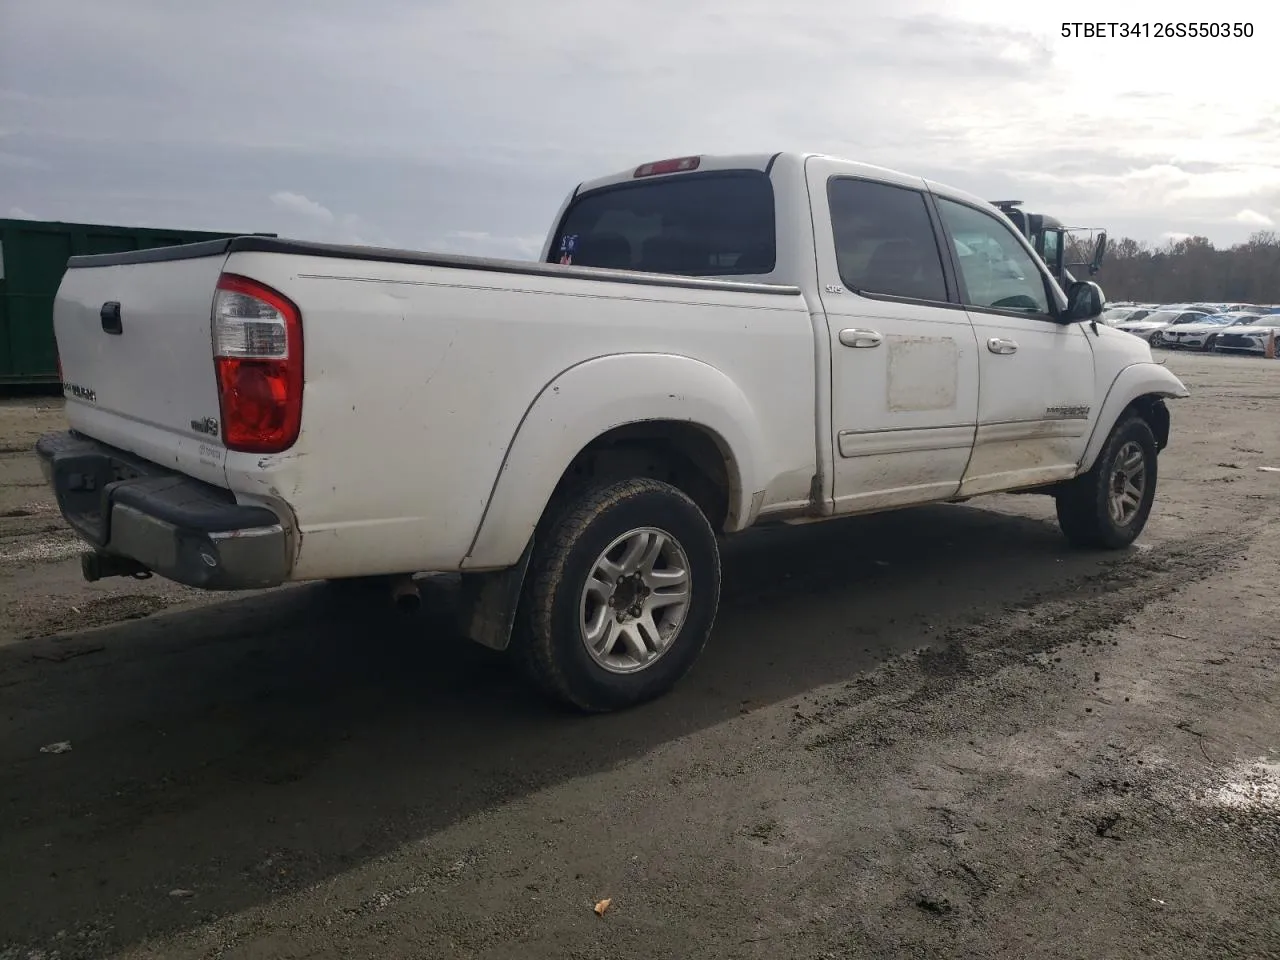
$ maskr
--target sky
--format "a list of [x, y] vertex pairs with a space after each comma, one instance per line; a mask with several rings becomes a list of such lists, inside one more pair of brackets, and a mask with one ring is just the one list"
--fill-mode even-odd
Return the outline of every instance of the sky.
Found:
[[884, 165], [997, 199], [1017, 199], [1067, 222], [1153, 243], [1196, 233], [1223, 247], [1280, 224], [1280, 92], [1273, 56], [1280, 47], [1280, 5], [1222, 0], [1211, 7], [1218, 22], [1252, 24], [1252, 39], [1062, 38], [1062, 21], [1200, 22], [1207, 7], [1178, 1], [1076, 2], [1059, 9], [1011, 0], [790, 0], [359, 0], [0, 0], [0, 217], [280, 234], [300, 238], [523, 258], [535, 257], [562, 199], [578, 182], [665, 157], [711, 153], [811, 151]]

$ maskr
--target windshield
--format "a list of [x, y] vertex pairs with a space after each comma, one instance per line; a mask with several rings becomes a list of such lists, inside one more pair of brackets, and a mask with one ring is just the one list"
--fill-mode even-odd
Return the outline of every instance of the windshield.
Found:
[[775, 215], [772, 184], [767, 175], [757, 171], [727, 171], [673, 176], [606, 187], [584, 194], [573, 201], [562, 220], [549, 253], [549, 262], [690, 276], [723, 276], [768, 274], [774, 269], [776, 257]]

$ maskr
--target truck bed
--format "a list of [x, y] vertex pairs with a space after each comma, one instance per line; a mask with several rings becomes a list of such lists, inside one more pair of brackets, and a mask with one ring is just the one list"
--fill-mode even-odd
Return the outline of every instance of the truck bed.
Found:
[[366, 262], [381, 262], [480, 271], [521, 276], [549, 276], [597, 281], [701, 290], [722, 290], [795, 296], [800, 293], [798, 286], [682, 276], [518, 260], [435, 253], [360, 245], [347, 245], [247, 235], [214, 241], [154, 249], [73, 257], [68, 262], [68, 268], [114, 266], [187, 260], [241, 253], [273, 253], [330, 258]]
[[[748, 511], [807, 504], [817, 457], [814, 432], [795, 429], [813, 420], [816, 391], [813, 317], [799, 287], [246, 236], [182, 247], [75, 258], [70, 262], [55, 316], [69, 384], [68, 412], [72, 427], [86, 436], [232, 492], [239, 504], [269, 506], [297, 534], [295, 580], [434, 570], [500, 568], [516, 562], [557, 479], [586, 440], [638, 419], [708, 422], [736, 408], [723, 430], [748, 422], [756, 436], [736, 435], [726, 446], [753, 451], [751, 460], [737, 464]], [[243, 276], [280, 294], [299, 309], [304, 378], [300, 433], [289, 449], [259, 455], [228, 449], [207, 425], [220, 412], [210, 330], [214, 288], [222, 275]], [[100, 326], [97, 311], [105, 300], [121, 301], [125, 335], [111, 337]]]

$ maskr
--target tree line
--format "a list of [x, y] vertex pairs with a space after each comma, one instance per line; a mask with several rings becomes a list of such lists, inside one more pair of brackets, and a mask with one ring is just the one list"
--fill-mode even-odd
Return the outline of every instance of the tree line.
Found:
[[[1259, 304], [1280, 304], [1280, 233], [1260, 230], [1244, 242], [1219, 250], [1206, 237], [1194, 236], [1158, 245], [1150, 245], [1127, 237], [1110, 241], [1099, 273], [1094, 279], [1100, 284], [1108, 300], [1167, 303], [1186, 302], [1241, 302]], [[1068, 262], [1082, 263], [1091, 259], [1091, 245], [1087, 237], [1071, 236], [1068, 247]], [[1084, 277], [1078, 267], [1074, 272], [1079, 279]]]

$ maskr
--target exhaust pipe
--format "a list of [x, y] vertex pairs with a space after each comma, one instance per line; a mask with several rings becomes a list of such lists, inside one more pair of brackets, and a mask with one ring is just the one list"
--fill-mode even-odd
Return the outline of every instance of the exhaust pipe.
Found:
[[403, 613], [410, 614], [418, 611], [421, 606], [421, 597], [419, 588], [411, 576], [404, 576], [393, 579], [391, 591], [392, 602], [397, 609]]

